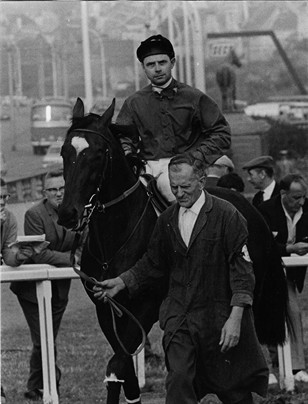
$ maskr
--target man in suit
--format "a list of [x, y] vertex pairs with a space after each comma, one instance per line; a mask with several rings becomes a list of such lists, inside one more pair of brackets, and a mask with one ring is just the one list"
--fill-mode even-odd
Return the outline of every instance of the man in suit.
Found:
[[[307, 184], [304, 179], [300, 174], [289, 174], [282, 178], [280, 184], [280, 193], [273, 198], [259, 205], [259, 210], [267, 222], [275, 238], [275, 240], [282, 256], [287, 256], [291, 254], [303, 255], [308, 253], [308, 199], [306, 198]], [[293, 374], [295, 374], [295, 380], [299, 381], [308, 382], [308, 375], [305, 369], [305, 359], [301, 315], [297, 300], [297, 293], [303, 290], [306, 268], [301, 267], [299, 268], [286, 268], [289, 300], [288, 305], [288, 312], [291, 318], [294, 328], [294, 334], [291, 333], [291, 349]]]
[[207, 176], [206, 179], [206, 185], [204, 186], [209, 187], [216, 186], [219, 179], [224, 175], [233, 172], [234, 168], [234, 165], [232, 161], [228, 156], [224, 155], [220, 157], [207, 167], [205, 171]]
[[[58, 216], [58, 207], [62, 202], [64, 191], [64, 180], [62, 175], [62, 171], [53, 171], [46, 175], [44, 187], [45, 198], [36, 205], [30, 208], [25, 214], [24, 229], [26, 235], [46, 235], [46, 241], [50, 242], [49, 246], [39, 253], [34, 255], [32, 259], [35, 264], [48, 264], [60, 267], [66, 267], [71, 266], [70, 255], [74, 240], [74, 233], [57, 224]], [[27, 384], [28, 391], [25, 393], [25, 397], [30, 400], [36, 401], [43, 397], [42, 390], [43, 386], [40, 333], [39, 324], [39, 316], [35, 282], [28, 282], [12, 282], [11, 289], [17, 296], [30, 329], [31, 338], [33, 345], [30, 362], [30, 373]], [[54, 339], [56, 339], [62, 318], [68, 302], [68, 295], [70, 287], [70, 279], [52, 280], [52, 311]], [[60, 370], [56, 364], [56, 378], [58, 387], [61, 375]]]
[[231, 204], [204, 191], [204, 168], [200, 159], [196, 159], [190, 152], [172, 157], [169, 164], [169, 175], [171, 188], [178, 202], [171, 206], [159, 217], [146, 253], [136, 265], [116, 278], [103, 281], [100, 286], [94, 287], [96, 299], [104, 299], [107, 292], [111, 297], [126, 288], [131, 296], [146, 291], [148, 287], [160, 281], [169, 286], [160, 310], [160, 325], [164, 332], [163, 342], [168, 373], [166, 383], [166, 404], [196, 403], [208, 393], [215, 393], [224, 404], [253, 404], [251, 391], [255, 391], [262, 395], [266, 394], [268, 375], [266, 364], [255, 333], [251, 311], [254, 285], [254, 274], [246, 245], [248, 234], [245, 220]]
[[252, 184], [255, 189], [260, 190], [253, 196], [252, 204], [257, 207], [263, 202], [271, 198], [279, 193], [279, 187], [274, 178], [274, 161], [272, 157], [265, 155], [256, 158], [246, 163], [243, 167], [244, 170], [247, 170], [248, 174], [247, 180]]
[[16, 219], [12, 212], [9, 211], [6, 206], [8, 200], [10, 196], [8, 192], [8, 188], [6, 183], [1, 177], [0, 179], [1, 183], [0, 188], [0, 213], [1, 235], [0, 241], [1, 247], [1, 264], [3, 263], [9, 266], [15, 267], [20, 265], [30, 257], [32, 256], [34, 252], [32, 246], [22, 246], [18, 248], [14, 247], [15, 248], [10, 247], [11, 243], [15, 242], [17, 238], [17, 230], [18, 228]]

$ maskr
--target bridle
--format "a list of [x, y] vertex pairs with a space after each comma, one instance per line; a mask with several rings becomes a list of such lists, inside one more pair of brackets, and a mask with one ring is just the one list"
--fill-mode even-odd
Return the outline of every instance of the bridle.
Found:
[[[106, 294], [104, 298], [108, 303], [110, 307], [112, 317], [113, 329], [116, 337], [121, 347], [126, 354], [132, 356], [138, 355], [144, 347], [146, 339], [146, 334], [141, 324], [133, 314], [118, 302], [107, 294]], [[139, 178], [135, 184], [116, 198], [103, 204], [99, 199], [99, 195], [102, 187], [102, 183], [104, 178], [102, 173], [96, 192], [90, 197], [89, 202], [85, 205], [82, 217], [79, 224], [73, 230], [76, 232], [71, 253], [71, 263], [74, 270], [85, 282], [86, 289], [92, 292], [94, 291], [87, 287], [86, 283], [101, 286], [99, 282], [94, 277], [90, 277], [78, 268], [75, 261], [75, 254], [82, 232], [89, 223], [94, 212], [96, 210], [101, 213], [105, 213], [106, 209], [117, 204], [125, 199], [137, 190], [141, 183]], [[141, 331], [142, 335], [142, 342], [134, 353], [128, 352], [121, 340], [118, 334], [116, 325], [115, 316], [122, 317], [123, 313], [124, 311], [137, 325]], [[137, 223], [131, 233], [122, 246], [118, 250], [115, 255], [121, 251], [131, 238], [137, 229], [145, 213], [149, 203], [150, 196], [143, 212]], [[70, 132], [85, 132], [98, 135], [104, 139], [108, 146], [110, 146], [110, 140], [102, 133], [88, 129], [75, 129]], [[110, 263], [114, 257], [113, 257], [107, 262], [102, 263], [94, 256], [104, 270], [108, 269]], [[107, 148], [106, 153], [109, 153], [111, 160], [112, 158]]]
[[[139, 187], [141, 183], [139, 177], [135, 184], [116, 198], [106, 203], [102, 203], [99, 199], [99, 195], [101, 191], [102, 187], [102, 182], [104, 178], [102, 173], [99, 184], [96, 189], [95, 193], [90, 197], [88, 203], [84, 206], [84, 210], [82, 216], [81, 222], [72, 230], [76, 231], [83, 230], [89, 222], [92, 215], [96, 208], [99, 212], [105, 212], [106, 209], [120, 202], [125, 199], [135, 191]], [[97, 131], [92, 130], [88, 129], [75, 129], [70, 132], [83, 132], [95, 134], [103, 138], [103, 139], [110, 147], [110, 141], [104, 134]], [[110, 155], [109, 159], [113, 159], [108, 148], [105, 153]]]

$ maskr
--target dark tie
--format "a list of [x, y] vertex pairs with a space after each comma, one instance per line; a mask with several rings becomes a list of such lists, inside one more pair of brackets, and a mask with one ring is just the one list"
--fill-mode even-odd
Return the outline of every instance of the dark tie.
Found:
[[170, 87], [168, 87], [164, 89], [163, 88], [161, 92], [157, 91], [155, 91], [155, 87], [153, 87], [153, 91], [156, 93], [159, 98], [164, 98], [164, 97], [169, 99], [173, 99], [175, 94], [177, 93], [177, 89], [178, 88], [169, 86]]
[[263, 201], [263, 196], [264, 192], [263, 191], [259, 191], [259, 193], [258, 191], [254, 198], [254, 204], [255, 206], [259, 206]]

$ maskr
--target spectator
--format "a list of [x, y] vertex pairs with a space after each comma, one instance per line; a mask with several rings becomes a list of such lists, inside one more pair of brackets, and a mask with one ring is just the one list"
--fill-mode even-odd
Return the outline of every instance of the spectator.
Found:
[[279, 157], [277, 161], [276, 162], [276, 176], [280, 181], [280, 179], [288, 174], [294, 173], [296, 172], [294, 159], [291, 159], [288, 150], [281, 150], [279, 153]]
[[[71, 266], [70, 255], [74, 239], [74, 233], [57, 224], [58, 215], [57, 210], [63, 199], [64, 187], [64, 180], [62, 175], [62, 171], [54, 171], [47, 174], [45, 178], [44, 189], [45, 197], [43, 200], [28, 210], [25, 215], [24, 229], [26, 235], [46, 235], [46, 241], [50, 242], [49, 246], [38, 254], [33, 255], [33, 262], [37, 264], [48, 264], [60, 267], [66, 267]], [[43, 378], [42, 373], [41, 350], [38, 304], [36, 294], [36, 286], [35, 282], [12, 282], [11, 289], [17, 296], [28, 324], [30, 331], [33, 345], [30, 362], [30, 373], [27, 384], [28, 391], [25, 393], [25, 397], [30, 400], [36, 401], [42, 398]], [[68, 296], [70, 285], [70, 280], [52, 280], [52, 309], [54, 340], [56, 340], [62, 318], [68, 302]], [[61, 373], [59, 368], [56, 363], [56, 375], [57, 387], [59, 388]]]
[[217, 183], [217, 186], [227, 188], [241, 193], [244, 192], [245, 186], [243, 179], [236, 173], [235, 172], [231, 172], [220, 177]]
[[[6, 207], [7, 202], [10, 196], [8, 190], [6, 182], [0, 177], [1, 184], [0, 195], [0, 211], [1, 233], [1, 266], [4, 262], [4, 264], [15, 267], [20, 265], [27, 259], [33, 255], [33, 251], [32, 247], [28, 246], [24, 246], [17, 249], [15, 247], [14, 249], [10, 247], [10, 244], [16, 241], [17, 235], [17, 222], [15, 216]], [[6, 397], [3, 386], [1, 384], [1, 403], [4, 404], [6, 401]]]
[[243, 167], [244, 170], [247, 170], [248, 174], [247, 180], [252, 184], [254, 188], [260, 190], [253, 196], [252, 204], [257, 207], [263, 202], [273, 197], [279, 193], [279, 187], [274, 178], [274, 159], [270, 156], [260, 156], [246, 163]]
[[3, 261], [7, 265], [15, 267], [20, 265], [27, 259], [32, 256], [33, 252], [32, 247], [26, 246], [21, 247], [17, 249], [15, 248], [11, 248], [10, 244], [16, 241], [17, 235], [17, 222], [15, 216], [6, 208], [7, 202], [10, 196], [8, 190], [6, 182], [1, 178], [0, 211], [1, 233], [1, 265]]
[[232, 161], [228, 156], [224, 155], [223, 155], [206, 168], [206, 175], [207, 173], [206, 182], [206, 187], [216, 186], [218, 181], [220, 177], [226, 174], [233, 172], [234, 168], [234, 165]]
[[168, 163], [171, 157], [184, 151], [197, 150], [208, 163], [212, 162], [212, 156], [216, 155], [215, 159], [230, 147], [231, 138], [229, 126], [217, 105], [212, 99], [199, 90], [177, 81], [172, 76], [172, 70], [175, 65], [175, 54], [171, 42], [166, 38], [160, 35], [154, 35], [142, 42], [137, 50], [137, 56], [147, 77], [151, 83], [126, 99], [120, 111], [116, 121], [120, 128], [124, 126], [135, 128], [133, 132], [129, 135], [122, 133], [120, 137], [125, 153], [134, 155], [138, 151], [141, 158], [146, 161], [146, 172], [157, 178], [158, 190], [170, 201], [175, 200], [170, 188], [168, 178]]
[[[273, 198], [263, 203], [258, 207], [267, 222], [274, 236], [282, 257], [287, 256], [293, 253], [299, 255], [303, 255], [308, 253], [308, 201], [306, 197], [307, 185], [303, 177], [298, 174], [290, 174], [282, 178], [280, 185], [280, 193]], [[305, 361], [303, 335], [303, 330], [300, 311], [297, 299], [297, 293], [301, 293], [303, 289], [305, 276], [306, 272], [306, 268], [295, 268], [286, 268], [289, 301], [288, 302], [288, 312], [293, 324], [294, 332], [290, 334], [291, 344], [291, 351], [293, 372], [297, 381], [308, 382], [308, 374], [305, 370]], [[277, 361], [272, 352], [272, 358], [274, 365]]]
[[254, 274], [246, 246], [248, 234], [245, 220], [231, 204], [204, 191], [204, 166], [190, 152], [171, 158], [169, 165], [169, 175], [171, 188], [178, 202], [171, 206], [159, 217], [146, 253], [133, 267], [116, 278], [103, 281], [100, 286], [94, 286], [96, 299], [103, 299], [107, 292], [111, 297], [126, 288], [131, 296], [138, 294], [159, 281], [168, 283], [168, 290], [160, 311], [160, 324], [164, 332], [163, 343], [168, 373], [166, 383], [166, 404], [195, 403], [208, 393], [214, 393], [226, 404], [253, 404], [251, 391], [255, 391], [262, 395], [266, 395], [268, 372], [264, 358], [256, 336], [251, 312], [254, 284]]

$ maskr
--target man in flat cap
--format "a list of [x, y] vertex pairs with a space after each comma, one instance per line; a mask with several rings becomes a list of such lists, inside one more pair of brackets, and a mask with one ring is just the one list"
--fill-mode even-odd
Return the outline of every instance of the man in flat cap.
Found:
[[209, 165], [206, 169], [206, 174], [207, 174], [205, 187], [206, 186], [207, 187], [216, 186], [218, 181], [222, 176], [231, 172], [234, 170], [234, 165], [232, 161], [228, 156], [224, 155], [215, 160], [211, 165]]
[[120, 134], [120, 139], [126, 154], [138, 152], [140, 157], [146, 161], [146, 172], [157, 178], [159, 191], [170, 201], [175, 200], [170, 188], [168, 178], [168, 163], [173, 156], [179, 153], [196, 150], [197, 158], [204, 159], [207, 164], [212, 162], [211, 155], [221, 156], [229, 149], [231, 140], [230, 127], [215, 102], [209, 97], [200, 91], [177, 81], [172, 76], [172, 70], [175, 65], [175, 54], [171, 42], [166, 38], [160, 35], [154, 35], [142, 42], [137, 50], [137, 56], [148, 79], [151, 83], [126, 99], [115, 122], [119, 125], [129, 126], [135, 128], [134, 134], [127, 137], [124, 133]]
[[272, 157], [267, 155], [265, 155], [256, 158], [246, 163], [243, 167], [244, 170], [247, 170], [248, 174], [247, 180], [252, 184], [255, 189], [259, 190], [253, 198], [252, 203], [256, 208], [263, 202], [273, 197], [279, 193], [279, 186], [276, 182], [274, 178], [274, 161]]

